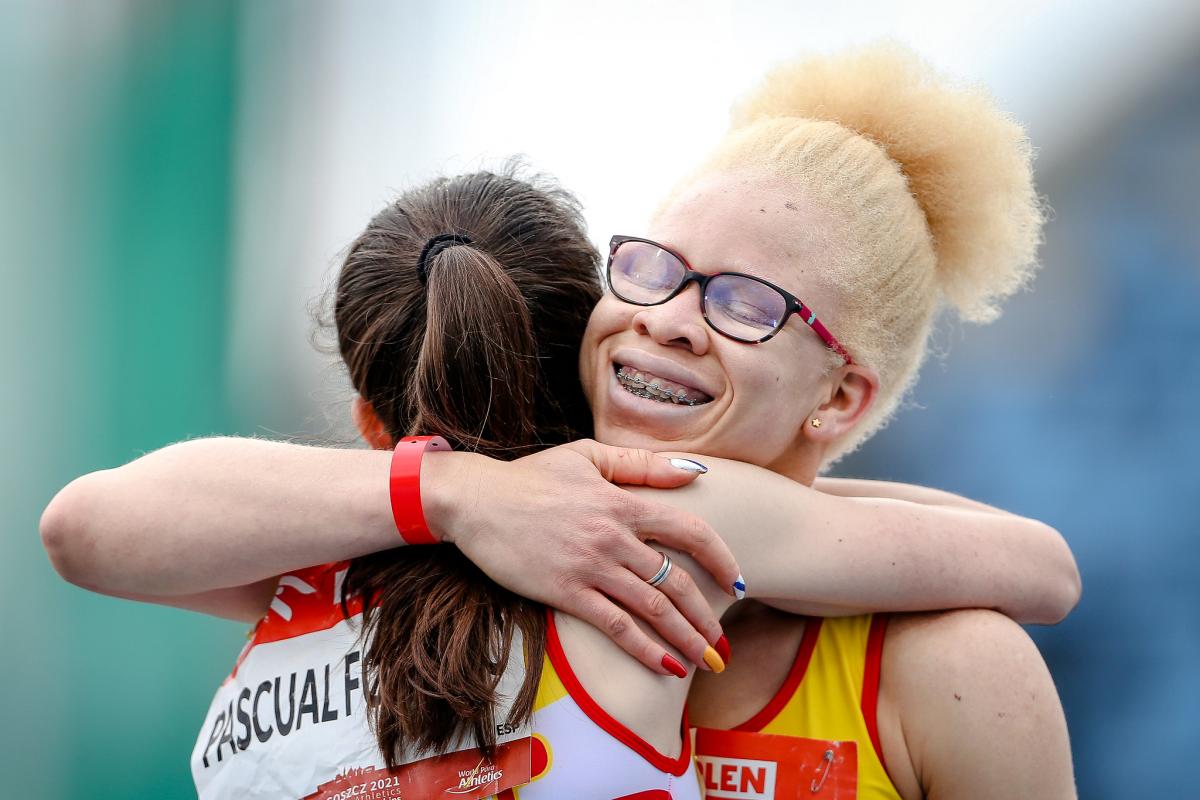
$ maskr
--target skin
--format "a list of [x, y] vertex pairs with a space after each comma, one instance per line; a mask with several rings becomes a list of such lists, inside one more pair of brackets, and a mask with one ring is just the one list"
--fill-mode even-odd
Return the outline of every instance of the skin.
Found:
[[[705, 324], [699, 308], [699, 288], [691, 288], [660, 306], [637, 307], [606, 294], [592, 315], [582, 349], [581, 371], [595, 416], [598, 438], [617, 445], [702, 452], [758, 464], [810, 486], [827, 450], [866, 413], [878, 393], [878, 377], [866, 366], [845, 366], [823, 373], [824, 343], [795, 316], [776, 338], [753, 346], [723, 337]], [[1020, 627], [993, 611], [969, 610], [897, 617], [890, 626], [883, 659], [878, 718], [884, 756], [896, 786], [905, 798], [1060, 797], [1075, 796], [1065, 717], [1041, 655]], [[692, 183], [658, 216], [647, 236], [680, 252], [699, 272], [738, 271], [758, 275], [802, 298], [837, 336], [839, 301], [836, 289], [821, 282], [821, 266], [829, 256], [791, 231], [831, 225], [829, 217], [784, 184], [767, 176], [717, 174]], [[748, 719], [770, 699], [791, 667], [805, 621], [746, 602], [723, 620], [735, 655], [726, 673], [699, 675], [688, 703], [693, 721], [701, 726], [730, 727]], [[631, 358], [665, 359], [693, 373], [715, 400], [701, 407], [664, 406], [626, 394], [613, 379], [613, 362]], [[814, 415], [823, 421], [818, 429], [807, 423]]]
[[[666, 304], [646, 307], [633, 306], [606, 292], [592, 313], [581, 349], [581, 374], [594, 417], [597, 438], [616, 446], [685, 450], [758, 464], [811, 487], [826, 450], [866, 413], [878, 390], [878, 375], [868, 367], [848, 364], [824, 376], [825, 343], [796, 316], [770, 341], [753, 346], [721, 336], [705, 324], [699, 309], [699, 288], [692, 286]], [[761, 188], [772, 203], [756, 206], [744, 193], [759, 182], [745, 176], [705, 180], [686, 192], [657, 219], [648, 237], [681, 252], [701, 272], [736, 271], [762, 277], [793, 293], [816, 310], [836, 336], [836, 292], [819, 281], [819, 265], [828, 257], [818, 243], [778, 234], [782, 224], [800, 229], [833, 224], [818, 208], [796, 202], [782, 185], [768, 181]], [[713, 391], [713, 402], [697, 407], [650, 405], [621, 391], [612, 377], [612, 362], [625, 350], [668, 359], [695, 372]], [[820, 429], [804, 424], [815, 415], [822, 420]], [[741, 210], [736, 223], [722, 215]]]

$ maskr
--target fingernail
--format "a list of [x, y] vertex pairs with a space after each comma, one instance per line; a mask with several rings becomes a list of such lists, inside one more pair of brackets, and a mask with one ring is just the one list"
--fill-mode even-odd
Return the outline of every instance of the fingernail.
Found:
[[683, 664], [669, 654], [664, 654], [661, 662], [663, 667], [676, 676], [682, 679], [687, 677], [687, 671]]
[[746, 585], [743, 576], [739, 574], [733, 585], [734, 595], [737, 600], [744, 599], [746, 595]]
[[692, 459], [682, 458], [669, 458], [671, 465], [679, 469], [694, 473], [702, 474], [707, 473], [708, 469], [705, 465]]
[[707, 666], [715, 673], [719, 673], [723, 672], [725, 668], [725, 664], [722, 658], [712, 646], [706, 646], [703, 659]]
[[714, 647], [718, 654], [727, 666], [731, 662], [731, 649], [727, 637], [722, 634], [714, 645]]

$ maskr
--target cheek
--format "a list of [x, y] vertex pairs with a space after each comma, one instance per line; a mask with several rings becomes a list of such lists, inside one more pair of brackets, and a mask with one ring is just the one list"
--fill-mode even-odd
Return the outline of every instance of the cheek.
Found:
[[606, 292], [595, 306], [590, 316], [587, 328], [589, 333], [594, 331], [602, 336], [622, 329], [626, 326], [631, 315], [630, 309], [636, 310], [636, 307], [618, 300], [610, 293]]
[[735, 388], [736, 416], [758, 429], [765, 428], [786, 428], [794, 422], [794, 418], [806, 412], [820, 387], [802, 366], [788, 360], [769, 356], [761, 358], [744, 356], [735, 364], [726, 361]]
[[780, 403], [794, 387], [794, 373], [789, 371], [789, 366], [764, 349], [764, 345], [741, 345], [746, 349], [737, 351], [734, 358], [725, 359], [726, 367], [734, 384], [738, 398], [744, 402], [752, 401], [757, 405], [771, 405]]
[[596, 371], [596, 365], [601, 356], [602, 345], [608, 337], [625, 329], [628, 323], [627, 314], [623, 314], [626, 304], [616, 301], [605, 293], [590, 315], [581, 344], [579, 366], [581, 380], [589, 400], [591, 400], [592, 384]]
[[584, 359], [588, 356], [589, 352], [600, 346], [607, 337], [625, 330], [630, 327], [632, 314], [629, 310], [637, 308], [614, 299], [611, 295], [605, 294], [593, 310], [586, 326], [582, 349]]

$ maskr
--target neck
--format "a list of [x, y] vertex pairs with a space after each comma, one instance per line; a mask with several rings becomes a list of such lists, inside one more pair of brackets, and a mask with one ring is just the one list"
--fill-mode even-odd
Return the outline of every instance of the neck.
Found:
[[812, 487], [824, 457], [824, 448], [803, 444], [791, 449], [772, 462], [761, 466], [793, 480], [806, 486]]

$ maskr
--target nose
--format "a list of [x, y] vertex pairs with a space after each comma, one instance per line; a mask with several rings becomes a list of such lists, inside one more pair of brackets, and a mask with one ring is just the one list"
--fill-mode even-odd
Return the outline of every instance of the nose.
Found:
[[657, 343], [666, 346], [686, 348], [696, 355], [704, 355], [711, 345], [710, 330], [704, 321], [701, 308], [700, 285], [692, 284], [666, 303], [641, 308], [633, 317], [633, 327], [637, 333], [648, 336]]

